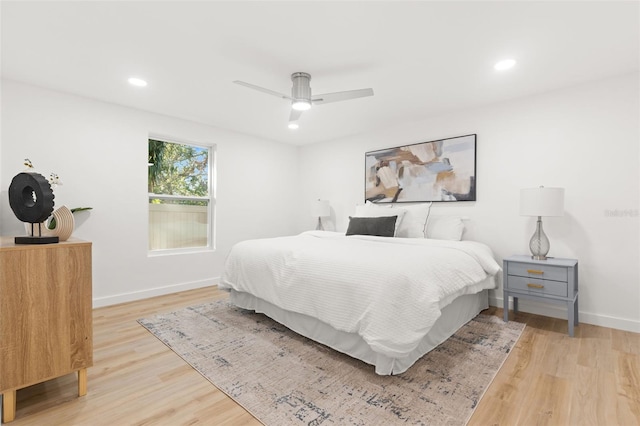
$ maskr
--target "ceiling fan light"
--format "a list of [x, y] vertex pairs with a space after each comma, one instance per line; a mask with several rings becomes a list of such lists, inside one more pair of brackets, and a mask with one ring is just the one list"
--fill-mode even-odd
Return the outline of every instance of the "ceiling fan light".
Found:
[[294, 100], [292, 103], [292, 107], [294, 110], [303, 111], [309, 110], [311, 108], [311, 104], [309, 101], [305, 100]]
[[298, 123], [296, 122], [292, 122], [288, 123], [288, 128], [292, 130], [298, 129], [299, 127]]

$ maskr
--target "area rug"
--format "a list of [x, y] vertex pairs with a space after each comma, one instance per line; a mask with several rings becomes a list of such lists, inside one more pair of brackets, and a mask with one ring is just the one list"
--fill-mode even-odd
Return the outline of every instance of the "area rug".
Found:
[[241, 405], [265, 425], [454, 425], [466, 424], [483, 394], [490, 384], [524, 329], [524, 325], [512, 321], [505, 323], [495, 316], [479, 315], [445, 342], [419, 360], [405, 373], [395, 376], [377, 376], [373, 367], [301, 336], [265, 316], [230, 305], [228, 301], [218, 301], [190, 307], [174, 312], [138, 320], [141, 324], [217, 387]]

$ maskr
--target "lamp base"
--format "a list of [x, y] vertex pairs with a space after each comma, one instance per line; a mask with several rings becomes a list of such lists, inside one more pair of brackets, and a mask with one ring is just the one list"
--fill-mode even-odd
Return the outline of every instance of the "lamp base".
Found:
[[318, 224], [317, 222], [316, 230], [324, 230], [323, 223], [322, 225], [321, 217], [318, 217]]
[[532, 254], [532, 259], [537, 260], [545, 260], [547, 259], [546, 255], [548, 254], [550, 248], [550, 244], [548, 239], [546, 235], [543, 231], [542, 220], [540, 216], [538, 216], [536, 230], [531, 238], [529, 246]]

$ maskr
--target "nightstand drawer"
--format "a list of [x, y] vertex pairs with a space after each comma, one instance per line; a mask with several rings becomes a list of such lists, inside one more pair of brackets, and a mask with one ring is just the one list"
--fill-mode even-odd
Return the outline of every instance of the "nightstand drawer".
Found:
[[566, 267], [546, 265], [517, 263], [515, 262], [509, 262], [507, 274], [511, 275], [548, 280], [567, 282], [568, 278], [568, 273]]
[[567, 297], [568, 291], [568, 284], [565, 282], [561, 282], [538, 279], [534, 279], [526, 277], [513, 276], [509, 276], [507, 285], [509, 290], [523, 291], [531, 294], [552, 295], [562, 297]]

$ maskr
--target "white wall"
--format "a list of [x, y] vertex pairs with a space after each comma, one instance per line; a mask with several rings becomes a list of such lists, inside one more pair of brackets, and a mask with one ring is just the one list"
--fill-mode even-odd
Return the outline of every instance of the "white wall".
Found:
[[[486, 242], [493, 250], [498, 260], [513, 254], [528, 254], [528, 241], [534, 230], [535, 218], [519, 217], [519, 189], [541, 185], [565, 187], [565, 217], [544, 219], [545, 229], [551, 241], [550, 256], [578, 258], [580, 271], [580, 321], [640, 332], [639, 216], [639, 123], [639, 74], [632, 74], [563, 90], [477, 109], [443, 115], [355, 137], [302, 147], [300, 151], [300, 179], [304, 193], [301, 210], [306, 210], [314, 198], [330, 199], [336, 229], [344, 232], [356, 204], [364, 202], [364, 155], [366, 151], [474, 133], [478, 134], [477, 151], [477, 201], [434, 205], [431, 214], [456, 214], [471, 217], [465, 238]], [[566, 308], [556, 305], [548, 305], [522, 300], [522, 310], [566, 318]], [[298, 230], [312, 228], [313, 219], [301, 212]], [[503, 294], [499, 291], [492, 294], [492, 303], [501, 306]], [[610, 216], [607, 211], [621, 211], [623, 216]]]
[[[91, 206], [94, 210], [79, 215], [74, 236], [93, 242], [93, 283], [94, 307], [214, 284], [221, 273], [226, 255], [235, 242], [245, 239], [293, 234], [295, 227], [295, 216], [298, 148], [293, 146], [259, 139], [195, 123], [34, 87], [10, 81], [2, 81], [2, 143], [0, 147], [0, 183], [2, 202], [0, 206], [0, 235], [24, 235], [23, 227], [8, 206], [7, 190], [13, 176], [23, 170], [23, 158], [30, 158], [40, 173], [56, 172], [65, 184], [55, 189], [57, 207], [65, 203], [68, 207]], [[216, 251], [156, 257], [148, 257], [147, 162], [147, 140], [150, 133], [217, 146]]]

